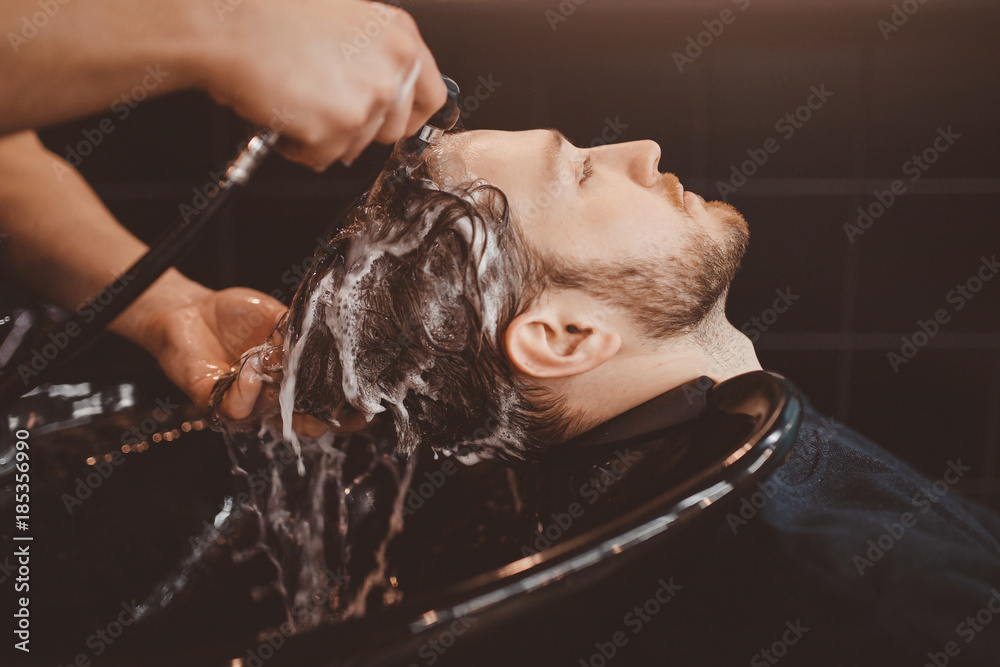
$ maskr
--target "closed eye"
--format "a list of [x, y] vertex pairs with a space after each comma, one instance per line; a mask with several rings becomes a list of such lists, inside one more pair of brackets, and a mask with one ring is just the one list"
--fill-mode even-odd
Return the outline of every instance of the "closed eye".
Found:
[[581, 185], [586, 181], [593, 175], [594, 171], [593, 161], [591, 156], [589, 156], [584, 160], [583, 171], [583, 176], [580, 181]]

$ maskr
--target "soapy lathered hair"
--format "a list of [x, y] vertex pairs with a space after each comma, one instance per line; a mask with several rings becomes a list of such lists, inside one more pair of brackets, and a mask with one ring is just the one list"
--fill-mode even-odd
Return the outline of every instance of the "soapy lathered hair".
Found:
[[[451, 452], [512, 461], [538, 460], [547, 446], [564, 440], [570, 422], [557, 403], [535, 392], [517, 377], [502, 347], [503, 334], [510, 321], [535, 299], [541, 288], [538, 262], [512, 222], [507, 199], [500, 190], [482, 181], [443, 189], [427, 177], [426, 167], [403, 177], [394, 158], [359, 204], [349, 210], [345, 226], [315, 259], [279, 328], [284, 340], [284, 366], [295, 350], [294, 410], [335, 425], [348, 409], [358, 410], [369, 417], [386, 410], [395, 424], [400, 450], [411, 451], [420, 444]], [[213, 395], [215, 405], [235, 378], [235, 373], [219, 382]], [[266, 355], [277, 346], [267, 344], [247, 354]]]

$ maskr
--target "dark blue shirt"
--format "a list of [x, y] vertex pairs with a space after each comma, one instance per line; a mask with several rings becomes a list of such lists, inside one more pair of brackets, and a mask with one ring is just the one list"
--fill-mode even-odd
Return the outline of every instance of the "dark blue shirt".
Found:
[[718, 628], [725, 647], [703, 649], [704, 664], [823, 664], [1000, 665], [1000, 517], [957, 493], [954, 486], [970, 470], [959, 457], [950, 460], [935, 479], [927, 479], [855, 431], [822, 417], [806, 399], [800, 432], [785, 465], [741, 499], [710, 538], [706, 550], [686, 563], [694, 590], [704, 594], [687, 596], [692, 605], [684, 613]]

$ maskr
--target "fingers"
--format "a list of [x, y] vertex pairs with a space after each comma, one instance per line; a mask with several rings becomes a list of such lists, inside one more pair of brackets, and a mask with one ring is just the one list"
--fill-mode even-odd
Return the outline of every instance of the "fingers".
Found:
[[212, 391], [216, 380], [217, 375], [213, 374], [207, 374], [203, 377], [186, 384], [181, 379], [175, 378], [168, 373], [168, 377], [184, 390], [196, 407], [204, 412], [209, 410]]
[[312, 169], [317, 172], [322, 172], [327, 168], [343, 154], [344, 150], [340, 148], [318, 152], [314, 146], [294, 140], [287, 136], [281, 136], [276, 146], [276, 150], [284, 157], [289, 160], [303, 165]]
[[276, 300], [259, 292], [245, 288], [229, 288], [219, 292], [216, 300], [209, 306], [208, 321], [212, 322], [214, 332], [229, 354], [238, 359], [248, 350], [262, 343], [275, 328], [286, 310], [285, 306]]
[[340, 425], [335, 431], [339, 434], [358, 432], [369, 426], [369, 422], [362, 413], [351, 409], [344, 409], [338, 416], [338, 421]]
[[285, 311], [283, 304], [261, 293], [244, 288], [231, 288], [217, 293], [214, 303], [209, 306], [213, 332], [226, 351], [240, 366], [239, 374], [220, 404], [221, 414], [231, 419], [243, 419], [250, 415], [266, 382], [263, 364], [267, 361], [256, 354], [248, 356], [245, 363], [239, 361], [248, 350], [261, 344], [271, 335]]
[[[401, 10], [393, 8], [394, 21], [411, 39], [399, 40], [408, 43], [393, 56], [383, 55], [380, 67], [369, 66], [367, 71], [358, 70], [356, 74], [365, 78], [350, 104], [353, 113], [333, 110], [324, 120], [314, 119], [310, 134], [290, 132], [282, 137], [277, 149], [286, 157], [321, 172], [338, 159], [349, 165], [374, 141], [390, 144], [415, 133], [447, 101], [447, 90], [432, 54], [420, 37], [412, 18]], [[342, 103], [344, 92], [337, 91]], [[353, 66], [361, 69], [360, 62]]]
[[288, 135], [281, 136], [277, 145], [278, 152], [288, 159], [304, 165], [318, 172], [324, 171], [336, 161], [342, 160], [349, 165], [372, 141], [384, 122], [384, 114], [385, 102], [375, 104], [366, 120], [362, 123], [346, 122], [343, 118], [339, 119], [340, 127], [325, 141], [301, 139]]
[[446, 101], [446, 89], [433, 57], [410, 14], [392, 5], [359, 0], [288, 0], [279, 4], [266, 0], [243, 0], [245, 9], [227, 16], [219, 47], [205, 65], [199, 83], [217, 102], [231, 106], [236, 113], [258, 126], [268, 126], [282, 134], [278, 149], [287, 158], [321, 171], [338, 159], [351, 161], [374, 140], [389, 144], [416, 132]]
[[[418, 58], [393, 88], [395, 93], [390, 100], [377, 100], [369, 110], [368, 119], [362, 127], [352, 132], [346, 132], [322, 145], [311, 144], [288, 137], [282, 137], [277, 149], [287, 158], [306, 165], [317, 171], [323, 171], [336, 161], [341, 160], [348, 166], [374, 141], [390, 144], [415, 133], [429, 117], [439, 109], [447, 98], [447, 89], [435, 65], [429, 83], [426, 76], [422, 76], [424, 69], [424, 60]], [[435, 102], [430, 103], [425, 99], [428, 94], [435, 96]], [[441, 104], [435, 104], [438, 96], [442, 98]]]
[[[241, 420], [249, 417], [252, 413], [265, 382], [260, 374], [245, 367], [241, 371], [237, 380], [230, 388], [218, 409], [224, 417], [235, 420]], [[360, 413], [351, 410], [342, 420], [339, 427], [332, 427], [308, 414], [297, 413], [293, 415], [292, 424], [294, 431], [301, 437], [316, 438], [328, 432], [343, 434], [356, 432], [366, 427], [368, 423]]]
[[241, 420], [249, 417], [252, 413], [265, 382], [264, 376], [249, 362], [240, 369], [236, 380], [226, 393], [219, 408], [222, 415], [227, 418], [235, 420]]
[[353, 162], [376, 137], [383, 127], [387, 118], [380, 113], [370, 120], [368, 124], [353, 137], [353, 141], [344, 152], [341, 159], [346, 166], [350, 166]]
[[[417, 132], [426, 121], [443, 106], [447, 98], [447, 88], [430, 49], [423, 40], [416, 23], [410, 14], [399, 8], [394, 8], [395, 23], [408, 38], [405, 42], [409, 48], [401, 49], [399, 61], [406, 76], [401, 76], [394, 100], [398, 105], [390, 109], [390, 117], [395, 111], [405, 116], [407, 120], [394, 127], [392, 117], [386, 119], [384, 134], [378, 137], [379, 142], [391, 143]], [[412, 86], [413, 94], [409, 94]]]
[[406, 131], [415, 101], [416, 89], [416, 83], [422, 68], [422, 62], [417, 60], [400, 83], [397, 92], [396, 97], [390, 105], [379, 130], [374, 139], [382, 143], [390, 144], [407, 135]]
[[424, 123], [434, 114], [443, 107], [447, 99], [447, 87], [438, 68], [433, 56], [426, 45], [420, 40], [418, 54], [420, 64], [420, 73], [415, 84], [415, 93], [408, 121], [402, 132], [401, 136], [409, 136], [417, 132]]
[[340, 425], [336, 427], [330, 426], [310, 415], [298, 413], [294, 414], [292, 422], [294, 431], [300, 436], [311, 437], [315, 438], [329, 432], [339, 435], [354, 433], [362, 430], [368, 426], [368, 422], [361, 413], [349, 409], [339, 420]]
[[293, 430], [300, 436], [316, 438], [331, 430], [329, 426], [313, 417], [309, 415], [301, 414], [294, 414], [292, 421]]
[[[262, 392], [266, 387], [270, 386], [267, 400], [277, 400], [277, 385], [271, 385], [266, 374], [266, 362], [254, 355], [240, 365], [238, 374], [234, 382], [230, 385], [218, 407], [219, 414], [224, 418], [238, 421], [250, 417], [256, 408]], [[338, 416], [339, 426], [330, 426], [308, 414], [294, 413], [292, 427], [300, 437], [316, 438], [328, 432], [336, 434], [347, 434], [359, 431], [369, 426], [363, 414], [348, 408]], [[208, 403], [207, 395], [204, 404]]]

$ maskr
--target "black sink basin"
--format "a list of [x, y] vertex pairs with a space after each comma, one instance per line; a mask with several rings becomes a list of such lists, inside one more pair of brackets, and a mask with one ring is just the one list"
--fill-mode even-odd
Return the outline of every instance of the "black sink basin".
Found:
[[[726, 508], [783, 461], [797, 433], [801, 407], [795, 387], [779, 376], [758, 371], [708, 388], [690, 419], [664, 429], [650, 442], [623, 436], [600, 445], [576, 443], [538, 466], [512, 467], [489, 461], [467, 466], [425, 450], [412, 464], [411, 481], [402, 498], [392, 478], [407, 473], [408, 463], [395, 455], [390, 436], [380, 431], [339, 441], [345, 487], [376, 462], [382, 471], [354, 488], [355, 498], [333, 494], [327, 517], [344, 516], [350, 525], [348, 550], [327, 536], [328, 595], [317, 601], [319, 623], [291, 629], [279, 595], [281, 581], [273, 558], [247, 548], [257, 542], [260, 521], [247, 501], [247, 479], [231, 474], [232, 460], [220, 434], [211, 431], [189, 405], [163, 410], [179, 396], [177, 390], [155, 382], [50, 386], [15, 405], [3, 430], [1, 451], [8, 451], [19, 428], [28, 427], [31, 442], [33, 559], [32, 570], [33, 657], [70, 665], [80, 655], [97, 664], [230, 665], [239, 658], [247, 665], [434, 664], [455, 641], [474, 655], [499, 655], [517, 639], [510, 629], [518, 623], [551, 623], [599, 604], [595, 600], [637, 583], [671, 585], [654, 565], [692, 548], [699, 533], [717, 527]], [[388, 543], [380, 584], [361, 591], [396, 502], [402, 507], [403, 530]], [[9, 453], [1, 455], [0, 498], [5, 517], [13, 517], [13, 479]], [[575, 627], [555, 623], [560, 637], [594, 631], [578, 621]], [[278, 557], [286, 574], [294, 570], [294, 549]], [[358, 596], [367, 597], [364, 614], [345, 611]], [[14, 551], [7, 518], [1, 533], [7, 553]], [[248, 467], [246, 452], [236, 459]]]

